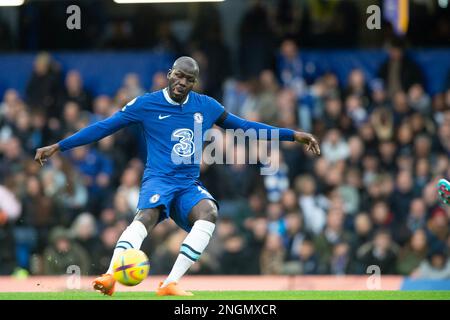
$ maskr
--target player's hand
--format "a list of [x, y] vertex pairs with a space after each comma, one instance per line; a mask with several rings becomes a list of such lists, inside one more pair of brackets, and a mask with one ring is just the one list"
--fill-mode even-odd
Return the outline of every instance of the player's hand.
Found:
[[295, 141], [306, 145], [306, 151], [311, 151], [316, 155], [320, 155], [321, 153], [319, 144], [316, 138], [311, 134], [304, 132], [295, 132], [294, 137]]
[[59, 146], [58, 144], [55, 144], [48, 146], [36, 149], [36, 154], [34, 160], [38, 162], [42, 166], [44, 165], [42, 164], [55, 153], [59, 150]]

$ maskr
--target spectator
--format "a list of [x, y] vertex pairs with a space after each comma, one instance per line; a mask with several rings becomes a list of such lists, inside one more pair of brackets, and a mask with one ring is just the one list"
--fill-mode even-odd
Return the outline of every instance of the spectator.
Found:
[[88, 205], [92, 212], [98, 212], [99, 206], [105, 205], [103, 203], [99, 203], [99, 199], [107, 200], [107, 194], [109, 191], [111, 176], [113, 169], [113, 165], [110, 159], [102, 155], [90, 146], [81, 146], [70, 151], [70, 158], [74, 166], [80, 173], [84, 181], [84, 185], [87, 187], [89, 196]]
[[286, 249], [286, 255], [285, 259], [286, 261], [298, 259], [298, 247], [306, 238], [310, 238], [309, 233], [304, 231], [303, 223], [303, 219], [302, 215], [298, 212], [292, 211], [294, 212], [290, 212], [284, 217], [285, 231], [282, 235], [284, 246]]
[[51, 231], [49, 239], [50, 244], [46, 248], [44, 252], [44, 273], [47, 275], [60, 275], [67, 274], [67, 267], [74, 265], [79, 266], [82, 275], [88, 275], [90, 268], [90, 262], [88, 254], [84, 249], [70, 238], [69, 233], [65, 228], [57, 227]]
[[365, 244], [358, 250], [357, 255], [358, 259], [362, 266], [365, 271], [368, 266], [375, 265], [379, 267], [382, 274], [396, 274], [396, 263], [398, 252], [398, 247], [392, 240], [390, 232], [384, 229], [379, 229], [375, 235], [373, 241]]
[[25, 191], [21, 198], [23, 210], [22, 211], [22, 219], [29, 225], [33, 226], [37, 232], [37, 238], [35, 242], [38, 252], [41, 252], [45, 246], [47, 241], [50, 228], [51, 228], [62, 222], [58, 213], [55, 203], [53, 203], [51, 198], [45, 195], [42, 183], [37, 176], [29, 176], [25, 182]]
[[[269, 16], [268, 11], [265, 5], [262, 1], [255, 1], [254, 3], [245, 14], [239, 28], [239, 64], [242, 75], [247, 78], [258, 75], [261, 71], [271, 66], [273, 57], [272, 56], [274, 41], [272, 32], [269, 23]], [[258, 51], [258, 56], [253, 53]]]
[[0, 225], [4, 225], [8, 223], [12, 223], [18, 219], [21, 213], [22, 206], [16, 196], [8, 186], [4, 185], [0, 185], [0, 199], [3, 199], [0, 203]]
[[388, 104], [388, 99], [386, 89], [384, 84], [382, 80], [378, 78], [376, 78], [371, 81], [370, 85], [371, 89], [371, 103], [369, 107], [369, 113], [381, 107], [386, 107]]
[[99, 240], [97, 234], [96, 221], [94, 216], [88, 212], [84, 212], [77, 216], [77, 217], [72, 224], [69, 231], [73, 240], [78, 244], [87, 252], [90, 257], [90, 261], [95, 261], [96, 257], [92, 255]]
[[310, 239], [306, 239], [302, 243], [297, 246], [298, 254], [298, 260], [290, 261], [286, 263], [283, 268], [283, 274], [293, 274], [314, 275], [319, 273], [319, 258], [317, 253], [315, 249], [314, 242]]
[[98, 95], [93, 101], [93, 113], [91, 122], [99, 121], [104, 119], [110, 116], [112, 111], [111, 108], [112, 102], [110, 97], [106, 95]]
[[366, 154], [371, 155], [372, 155], [377, 152], [376, 151], [378, 143], [377, 135], [373, 126], [369, 121], [358, 128], [358, 134], [361, 138], [362, 139], [365, 146], [366, 152]]
[[342, 242], [347, 242], [347, 243], [352, 241], [352, 236], [349, 232], [344, 230], [344, 218], [345, 218], [342, 208], [331, 208], [328, 212], [327, 219], [327, 223], [323, 232], [319, 235], [315, 237], [314, 242], [320, 261], [320, 272], [325, 274], [327, 266], [330, 266], [331, 260], [333, 253], [333, 249], [336, 244]]
[[363, 142], [361, 138], [355, 135], [356, 136], [351, 136], [348, 140], [349, 156], [346, 162], [349, 167], [354, 168], [361, 169], [361, 160], [364, 153], [365, 149]]
[[396, 162], [395, 164], [396, 156], [396, 145], [394, 141], [384, 140], [386, 141], [380, 141], [379, 147], [380, 161], [380, 166], [381, 170], [383, 170], [387, 172], [395, 172], [396, 170]]
[[446, 280], [450, 279], [450, 261], [444, 251], [435, 251], [430, 253], [428, 258], [423, 261], [412, 275], [414, 278], [436, 280]]
[[[0, 275], [10, 275], [19, 264], [16, 260], [15, 251], [15, 247], [16, 245], [13, 232], [13, 226], [5, 222], [0, 222]], [[0, 213], [2, 215], [4, 213]]]
[[145, 93], [145, 92], [141, 85], [139, 77], [136, 73], [130, 73], [125, 76], [123, 84], [123, 87], [126, 91], [127, 95], [127, 99], [130, 101], [135, 98]]
[[349, 155], [349, 150], [348, 145], [345, 140], [341, 136], [340, 130], [335, 129], [329, 130], [327, 135], [323, 141], [321, 148], [323, 156], [330, 162], [333, 163], [342, 160], [346, 160]]
[[[308, 73], [304, 63], [301, 59], [297, 44], [291, 39], [286, 39], [281, 44], [277, 64], [279, 77], [283, 86], [291, 89], [295, 91], [297, 96], [299, 97], [303, 95], [306, 89], [306, 81], [310, 82], [312, 77]], [[309, 70], [311, 71], [316, 69], [315, 65], [311, 63]]]
[[51, 56], [47, 52], [42, 52], [37, 55], [34, 61], [33, 72], [26, 86], [26, 99], [32, 110], [39, 109], [45, 111], [48, 116], [58, 116], [57, 109], [55, 108], [56, 98], [59, 95], [60, 89], [59, 85], [60, 75], [59, 65], [53, 61]]
[[[69, 224], [73, 219], [76, 214], [80, 213], [87, 203], [88, 199], [88, 192], [83, 182], [82, 176], [79, 175], [77, 170], [73, 167], [68, 159], [59, 155], [55, 155], [51, 160], [51, 176], [48, 177], [52, 180], [44, 179], [45, 183], [44, 187], [46, 190], [46, 194], [49, 194], [55, 198], [65, 209], [63, 220], [65, 224]], [[43, 177], [47, 176], [47, 171], [44, 171]], [[48, 189], [54, 189], [51, 191]]]
[[431, 170], [429, 161], [425, 158], [421, 158], [416, 161], [415, 170], [415, 175], [414, 192], [415, 194], [419, 194], [423, 189], [428, 181], [430, 181], [431, 175]]
[[259, 76], [259, 81], [262, 91], [259, 96], [257, 110], [258, 114], [261, 115], [261, 121], [268, 124], [273, 125], [277, 125], [278, 115], [276, 106], [276, 102], [277, 94], [279, 89], [277, 81], [274, 74], [271, 70], [263, 70]]
[[397, 130], [397, 134], [396, 138], [397, 142], [396, 144], [398, 149], [398, 153], [401, 154], [411, 155], [413, 151], [413, 132], [411, 126], [406, 121], [399, 126]]
[[430, 155], [431, 149], [431, 141], [428, 135], [418, 135], [414, 140], [414, 153], [417, 158], [424, 158], [428, 159]]
[[65, 80], [65, 85], [60, 95], [58, 103], [58, 110], [55, 111], [55, 116], [60, 117], [61, 112], [65, 104], [70, 101], [77, 103], [80, 107], [81, 110], [92, 111], [92, 97], [89, 91], [84, 88], [83, 81], [80, 72], [77, 70], [70, 70], [67, 74]]
[[17, 265], [15, 253], [15, 247], [16, 245], [14, 237], [14, 229], [13, 227], [14, 223], [19, 217], [21, 209], [21, 204], [11, 190], [7, 187], [0, 184], [0, 202], [0, 275], [7, 275], [11, 274]]
[[154, 252], [152, 261], [154, 261], [153, 265], [151, 269], [151, 274], [166, 274], [170, 273], [172, 266], [173, 262], [176, 258], [179, 253], [180, 246], [186, 235], [181, 229], [169, 235], [166, 241], [165, 241], [158, 246]]
[[326, 99], [325, 100], [325, 110], [324, 119], [323, 120], [327, 129], [334, 128], [339, 126], [339, 122], [343, 109], [341, 100], [337, 97], [332, 96]]
[[327, 273], [338, 275], [350, 274], [354, 273], [353, 267], [353, 263], [349, 244], [345, 242], [337, 242], [333, 247], [332, 254], [328, 268]]
[[448, 225], [449, 219], [444, 209], [440, 207], [436, 207], [431, 213], [430, 218], [428, 219], [426, 227], [427, 235], [430, 251], [434, 251], [439, 249], [443, 246], [445, 246], [446, 241], [449, 234], [449, 227]]
[[394, 125], [397, 126], [404, 122], [412, 113], [412, 111], [408, 103], [407, 98], [407, 97], [404, 91], [399, 91], [394, 94], [394, 95], [392, 99], [393, 109], [393, 117]]
[[80, 106], [77, 102], [69, 101], [64, 105], [63, 109], [62, 120], [63, 120], [62, 127], [64, 128], [66, 134], [71, 134], [77, 131], [78, 131], [78, 123], [81, 119], [81, 111]]
[[297, 177], [295, 184], [296, 192], [300, 195], [299, 200], [299, 205], [304, 215], [304, 221], [306, 230], [315, 234], [320, 234], [325, 225], [326, 217], [326, 212], [324, 211], [325, 201], [326, 201], [324, 197], [316, 194], [316, 187], [315, 182], [313, 177], [309, 175]]
[[393, 116], [391, 111], [384, 107], [379, 107], [373, 111], [370, 117], [370, 122], [373, 127], [375, 133], [378, 140], [384, 141], [392, 139], [394, 134], [394, 121]]
[[419, 198], [412, 199], [408, 216], [406, 220], [406, 226], [409, 233], [411, 234], [420, 229], [425, 228], [426, 224], [426, 213], [427, 215], [426, 205], [423, 199]]
[[430, 98], [426, 93], [422, 85], [418, 83], [415, 83], [409, 88], [408, 93], [408, 102], [412, 109], [418, 112], [423, 115], [429, 115], [431, 110], [431, 100]]
[[349, 169], [345, 175], [345, 181], [342, 182], [337, 189], [338, 192], [344, 203], [344, 211], [346, 215], [351, 216], [355, 214], [360, 207], [360, 203], [361, 199], [360, 192], [361, 180], [359, 171], [355, 169]]
[[0, 159], [0, 182], [5, 177], [11, 174], [19, 174], [23, 172], [24, 166], [25, 161], [27, 156], [21, 146], [20, 141], [17, 137], [11, 135], [11, 138], [6, 141], [1, 146], [0, 144], [2, 156]]
[[413, 178], [410, 172], [406, 171], [401, 171], [397, 174], [396, 183], [396, 188], [392, 196], [391, 203], [392, 210], [394, 214], [394, 223], [398, 226], [406, 219], [406, 215], [409, 210], [410, 205], [415, 196], [413, 188]]
[[368, 117], [368, 115], [366, 109], [364, 105], [363, 98], [361, 97], [357, 94], [351, 94], [346, 97], [345, 102], [346, 112], [352, 121], [352, 122], [355, 127], [359, 127], [364, 123], [365, 123]]
[[277, 166], [278, 168], [275, 173], [268, 175], [264, 175], [264, 184], [268, 200], [271, 202], [276, 202], [280, 201], [283, 193], [288, 189], [289, 185], [289, 177], [288, 166], [284, 163], [283, 154], [273, 148], [270, 152], [270, 157], [271, 161], [270, 165], [264, 166], [268, 169], [274, 167], [274, 163], [278, 162]]
[[[225, 240], [232, 236], [234, 234], [238, 233], [238, 228], [232, 219], [223, 217], [221, 216], [216, 226], [215, 233], [216, 237], [211, 238], [209, 245], [206, 249], [211, 258], [211, 260], [214, 265], [213, 267], [216, 273], [220, 273], [221, 271], [220, 260], [225, 250], [224, 244]], [[259, 273], [259, 259], [260, 253], [267, 231], [267, 223], [266, 219], [255, 218], [249, 218], [244, 223], [244, 227], [250, 234], [248, 242], [249, 251], [253, 255], [251, 260], [247, 262], [252, 263], [256, 266], [257, 273]], [[262, 230], [262, 234], [258, 234], [258, 230]], [[262, 225], [260, 220], [264, 220]], [[257, 226], [262, 226], [261, 229]]]
[[401, 91], [408, 91], [412, 85], [417, 84], [423, 85], [423, 76], [419, 67], [404, 51], [405, 47], [403, 41], [397, 38], [391, 44], [388, 50], [388, 60], [382, 64], [379, 70], [379, 75], [387, 86], [389, 96], [393, 97], [396, 92]]
[[261, 252], [260, 260], [261, 268], [260, 266], [261, 273], [266, 275], [271, 274], [280, 274], [282, 270], [284, 258], [285, 258], [285, 251], [283, 245], [282, 238], [278, 234], [274, 233], [270, 233], [266, 238], [264, 246]]
[[257, 271], [252, 263], [249, 263], [251, 257], [251, 253], [245, 242], [245, 239], [239, 234], [237, 233], [232, 235], [225, 239], [224, 244], [224, 250], [222, 255], [221, 255], [219, 264], [221, 267], [220, 273], [229, 275], [242, 274], [255, 274]]
[[167, 86], [167, 75], [163, 72], [156, 72], [153, 76], [152, 81], [152, 85], [150, 89], [150, 93], [151, 92], [163, 89]]
[[400, 250], [397, 260], [397, 267], [398, 273], [406, 276], [410, 275], [413, 271], [417, 269], [421, 263], [426, 257], [427, 249], [427, 240], [425, 231], [422, 229], [417, 229], [413, 234], [408, 244]]
[[387, 202], [382, 200], [377, 200], [374, 204], [371, 211], [371, 216], [374, 226], [376, 230], [384, 229], [388, 229], [392, 231], [394, 230], [394, 214], [391, 210]]
[[344, 93], [344, 97], [347, 97], [351, 95], [355, 95], [361, 99], [362, 105], [365, 110], [369, 104], [369, 88], [364, 74], [361, 69], [354, 69], [349, 72], [348, 79], [346, 90], [345, 88]]
[[353, 253], [356, 253], [359, 248], [363, 245], [367, 243], [372, 239], [373, 235], [373, 224], [369, 214], [365, 213], [366, 212], [361, 212], [355, 216], [354, 221], [354, 226], [355, 236], [354, 236], [351, 249]]
[[[111, 257], [120, 235], [119, 229], [113, 226], [108, 226], [101, 233], [99, 239], [95, 244], [93, 249], [90, 253], [91, 257], [91, 274], [101, 274], [108, 269], [110, 263]], [[153, 264], [151, 267], [153, 268]]]
[[[287, 189], [282, 193], [281, 202], [282, 205], [285, 212], [295, 212], [299, 211], [300, 210], [298, 202], [298, 198], [297, 195], [293, 189]], [[299, 214], [300, 215], [301, 215], [300, 211]]]

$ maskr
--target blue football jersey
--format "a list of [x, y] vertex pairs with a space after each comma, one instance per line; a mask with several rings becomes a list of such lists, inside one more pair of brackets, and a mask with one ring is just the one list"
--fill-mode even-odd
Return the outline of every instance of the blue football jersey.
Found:
[[141, 124], [147, 144], [147, 162], [145, 175], [185, 177], [198, 177], [203, 143], [204, 132], [210, 128], [225, 110], [217, 101], [207, 96], [191, 91], [182, 104], [175, 102], [170, 98], [166, 89], [143, 95], [125, 106], [121, 112], [126, 116]]
[[[200, 173], [200, 165], [205, 133], [216, 123], [224, 129], [241, 129], [245, 131], [249, 129], [256, 129], [256, 138], [269, 140], [273, 138], [283, 141], [294, 141], [294, 131], [290, 129], [278, 128], [264, 124], [245, 120], [225, 111], [224, 107], [213, 98], [191, 91], [183, 103], [177, 103], [171, 99], [166, 89], [145, 94], [134, 99], [109, 118], [95, 123], [59, 142], [60, 150], [65, 151], [75, 147], [95, 142], [131, 124], [139, 124], [142, 128], [146, 142], [147, 158], [143, 181], [152, 176], [190, 178], [198, 178]], [[263, 131], [268, 133], [261, 136]]]
[[147, 150], [147, 160], [144, 175], [144, 179], [149, 176], [191, 177], [198, 178], [204, 135], [205, 131], [212, 127], [218, 118], [225, 112], [224, 107], [213, 98], [191, 91], [182, 104], [173, 101], [169, 96], [166, 88], [155, 92], [145, 94], [132, 100], [119, 111], [109, 118], [94, 124], [92, 130], [86, 128], [77, 134], [63, 140], [59, 143], [61, 151], [98, 140], [126, 126], [133, 124], [140, 124], [145, 137]]

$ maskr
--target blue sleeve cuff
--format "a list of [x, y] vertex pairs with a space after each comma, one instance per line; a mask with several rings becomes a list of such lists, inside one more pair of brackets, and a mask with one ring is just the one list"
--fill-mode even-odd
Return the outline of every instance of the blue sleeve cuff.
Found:
[[283, 128], [282, 127], [279, 131], [279, 139], [282, 141], [294, 141], [294, 135], [295, 131], [291, 129]]

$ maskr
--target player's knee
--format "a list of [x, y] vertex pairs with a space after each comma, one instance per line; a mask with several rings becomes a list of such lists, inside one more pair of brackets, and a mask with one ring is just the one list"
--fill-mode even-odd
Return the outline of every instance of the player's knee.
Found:
[[158, 220], [159, 216], [159, 209], [157, 208], [150, 208], [152, 209], [147, 209], [139, 210], [135, 216], [134, 220], [141, 221], [139, 222], [143, 223], [147, 230], [147, 231], [151, 231], [156, 224]]
[[218, 211], [217, 206], [213, 203], [211, 203], [208, 207], [201, 211], [200, 216], [197, 220], [205, 220], [213, 223], [217, 223], [216, 222], [218, 218]]

